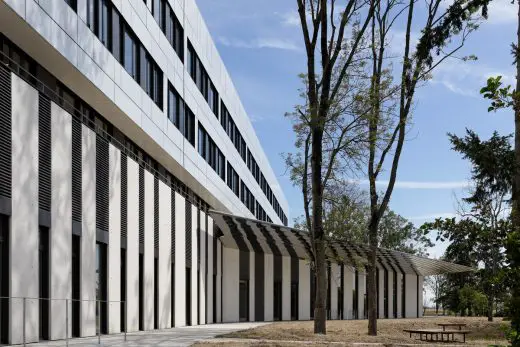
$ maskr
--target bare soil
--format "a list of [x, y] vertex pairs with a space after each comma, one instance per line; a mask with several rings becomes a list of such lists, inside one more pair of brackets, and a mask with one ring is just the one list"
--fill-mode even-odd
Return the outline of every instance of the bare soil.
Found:
[[[494, 322], [488, 322], [485, 317], [433, 317], [418, 319], [387, 319], [378, 321], [378, 336], [374, 337], [367, 335], [368, 320], [327, 321], [327, 335], [314, 335], [313, 330], [313, 321], [297, 322], [279, 322], [256, 328], [223, 335], [214, 340], [203, 342], [194, 346], [206, 346], [210, 344], [216, 346], [254, 346], [258, 347], [265, 346], [286, 346], [307, 345], [314, 346], [341, 345], [346, 346], [356, 343], [381, 343], [388, 346], [410, 344], [432, 345], [431, 342], [420, 341], [415, 337], [410, 338], [408, 333], [403, 332], [403, 329], [436, 329], [438, 323], [467, 323], [465, 330], [471, 331], [466, 340], [466, 346], [480, 346], [507, 345], [502, 328], [510, 323], [504, 322], [500, 318], [496, 318]], [[455, 345], [452, 343], [444, 343], [444, 345]], [[241, 342], [234, 339], [246, 339]]]

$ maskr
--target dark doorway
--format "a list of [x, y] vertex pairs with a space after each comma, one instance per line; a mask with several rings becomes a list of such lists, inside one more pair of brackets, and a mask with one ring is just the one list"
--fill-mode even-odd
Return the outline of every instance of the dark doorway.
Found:
[[239, 319], [242, 323], [243, 322], [249, 321], [249, 285], [248, 281], [244, 280], [240, 280], [239, 285]]
[[98, 316], [97, 318], [99, 322], [99, 332], [102, 334], [108, 334], [108, 320], [107, 289], [107, 248], [106, 244], [97, 242], [96, 249], [97, 257], [96, 261], [97, 285], [96, 291], [98, 303], [97, 307], [96, 312]]
[[173, 262], [171, 265], [171, 327], [175, 327], [175, 267]]
[[213, 303], [212, 301], [213, 307], [213, 323], [216, 323], [217, 321], [217, 277], [214, 273], [213, 275], [213, 293], [212, 291], [213, 299]]
[[122, 332], [126, 331], [126, 299], [127, 301], [126, 294], [126, 249], [121, 249], [121, 264], [120, 277], [121, 301], [121, 309], [120, 313], [121, 315], [120, 319], [121, 325], [121, 330]]
[[298, 309], [299, 305], [298, 298], [299, 293], [298, 292], [298, 282], [292, 282], [291, 285], [291, 320], [298, 320]]
[[186, 300], [186, 325], [190, 326], [192, 324], [191, 321], [191, 268], [186, 268], [186, 282], [185, 286]]
[[81, 238], [77, 235], [72, 235], [72, 303], [71, 307], [72, 311], [72, 337], [80, 337], [80, 309], [81, 305], [80, 298], [80, 286], [81, 250], [80, 244]]
[[139, 254], [139, 330], [144, 330], [144, 268], [143, 270], [144, 265], [144, 261], [143, 254]]
[[154, 329], [158, 329], [159, 316], [158, 307], [158, 295], [159, 297], [158, 288], [158, 257], [154, 258]]
[[49, 309], [49, 300], [50, 296], [49, 279], [49, 230], [47, 227], [40, 226], [39, 229], [39, 298], [40, 296], [39, 305], [39, 334], [40, 340], [49, 340], [49, 322], [50, 318]]
[[280, 321], [282, 318], [282, 282], [278, 281], [274, 281], [273, 302], [273, 319], [276, 321]]
[[4, 215], [0, 215], [0, 298], [0, 309], [0, 344], [8, 344], [9, 312], [9, 299], [7, 298], [9, 295], [9, 224], [8, 217]]

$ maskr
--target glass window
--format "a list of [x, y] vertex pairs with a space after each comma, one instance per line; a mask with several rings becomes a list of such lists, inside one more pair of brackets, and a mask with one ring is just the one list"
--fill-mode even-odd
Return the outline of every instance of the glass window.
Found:
[[137, 66], [137, 46], [132, 34], [125, 27], [124, 38], [124, 66], [126, 71], [136, 80], [138, 79]]
[[77, 11], [77, 1], [75, 0], [65, 0], [65, 4], [66, 2], [76, 13]]
[[120, 21], [120, 16], [118, 12], [113, 7], [112, 12], [112, 42], [111, 51], [114, 57], [117, 61], [121, 62], [121, 50]]
[[99, 5], [99, 17], [98, 21], [99, 25], [99, 30], [98, 37], [105, 47], [111, 47], [110, 43], [111, 39], [111, 34], [110, 30], [111, 28], [111, 24], [110, 5], [107, 0], [100, 0]]
[[195, 118], [193, 112], [186, 106], [185, 110], [184, 125], [184, 135], [188, 142], [194, 146], [195, 144]]

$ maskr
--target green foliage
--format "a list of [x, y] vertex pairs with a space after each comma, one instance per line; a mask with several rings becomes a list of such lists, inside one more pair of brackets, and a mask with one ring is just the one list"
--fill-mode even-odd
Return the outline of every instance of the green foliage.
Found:
[[503, 82], [501, 80], [503, 76], [497, 76], [488, 78], [486, 87], [481, 88], [480, 92], [484, 98], [491, 100], [491, 104], [488, 108], [488, 112], [495, 111], [506, 108], [514, 107], [514, 103], [516, 92], [512, 90], [511, 85], [504, 86]]

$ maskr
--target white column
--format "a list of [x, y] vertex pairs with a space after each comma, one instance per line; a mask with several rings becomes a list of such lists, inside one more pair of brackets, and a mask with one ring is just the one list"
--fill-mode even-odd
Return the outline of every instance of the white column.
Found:
[[291, 257], [282, 256], [282, 316], [282, 320], [291, 320]]
[[222, 305], [223, 309], [223, 322], [229, 323], [230, 322], [239, 322], [239, 250], [232, 248], [223, 248], [223, 278], [222, 282], [223, 288], [223, 301]]
[[424, 277], [422, 276], [418, 276], [417, 279], [419, 283], [418, 288], [418, 299], [419, 311], [419, 315], [417, 316], [422, 317], [423, 315], [423, 295]]
[[139, 330], [139, 238], [139, 165], [133, 160], [127, 157], [127, 237], [126, 260], [126, 297], [127, 301], [126, 306], [126, 327], [128, 332], [134, 332]]
[[394, 271], [389, 269], [388, 274], [388, 308], [389, 306], [388, 314], [388, 318], [393, 319], [394, 317], [394, 302], [393, 298], [394, 292]]
[[338, 314], [339, 313], [337, 308], [338, 304], [338, 288], [340, 285], [341, 278], [340, 269], [338, 264], [331, 262], [331, 278], [330, 282], [331, 284], [331, 320], [339, 319]]
[[121, 199], [121, 151], [111, 144], [109, 146], [109, 233], [108, 256], [108, 313], [109, 333], [116, 333], [121, 331], [121, 293]]
[[70, 337], [71, 333], [71, 319], [66, 320], [67, 314], [71, 317], [71, 304], [62, 300], [71, 298], [72, 292], [71, 276], [72, 272], [72, 221], [71, 217], [72, 211], [72, 163], [71, 159], [72, 145], [72, 116], [55, 104], [51, 102], [51, 188], [51, 228], [49, 237], [50, 241], [50, 293], [52, 300], [50, 304], [51, 318], [51, 326], [50, 336], [52, 340], [65, 338], [67, 330]]
[[200, 299], [199, 306], [199, 324], [206, 324], [206, 260], [206, 226], [205, 222], [206, 218], [206, 214], [201, 211], [200, 214], [200, 234], [199, 238], [200, 242], [200, 258], [199, 281], [199, 295]]
[[197, 207], [191, 204], [192, 213], [191, 214], [192, 220], [191, 224], [192, 228], [191, 238], [192, 236], [191, 251], [191, 311], [191, 325], [197, 325], [198, 319], [198, 309], [197, 305], [198, 287], [198, 257], [197, 232], [198, 234], [197, 225]]
[[185, 222], [185, 199], [177, 193], [175, 193], [175, 262], [174, 266], [175, 274], [175, 327], [181, 327], [186, 325], [186, 256], [185, 229], [186, 231]]
[[344, 315], [344, 319], [353, 319], [353, 299], [354, 277], [354, 269], [350, 266], [346, 265], [344, 268], [344, 292], [343, 290], [344, 298], [343, 305]]
[[[11, 270], [10, 275], [10, 295], [16, 297], [39, 297], [39, 286], [38, 279], [39, 273], [38, 258], [39, 250], [38, 171], [38, 94], [36, 90], [14, 74], [11, 74], [12, 78], [12, 207], [10, 241]], [[13, 345], [22, 343], [23, 300], [12, 300], [9, 323], [10, 327], [10, 340]], [[39, 304], [37, 300], [28, 300], [26, 304], [26, 324], [32, 329], [26, 329], [26, 342], [32, 342], [38, 341], [39, 321]]]
[[358, 315], [359, 319], [364, 319], [365, 308], [364, 305], [364, 300], [366, 292], [366, 273], [362, 269], [358, 270]]
[[379, 295], [377, 299], [379, 304], [379, 313], [378, 318], [382, 319], [384, 316], [385, 309], [384, 308], [384, 268], [380, 267], [382, 268], [376, 268], [379, 273], [379, 279], [378, 284], [377, 284], [379, 288], [378, 293], [379, 291]]
[[264, 254], [265, 265], [264, 272], [265, 276], [264, 291], [264, 321], [273, 321], [274, 317], [273, 307], [274, 295], [274, 258], [272, 254]]
[[217, 312], [216, 317], [216, 322], [221, 324], [222, 320], [222, 245], [220, 240], [216, 239], [217, 245], [217, 269], [216, 282], [217, 280], [216, 287], [216, 297], [217, 303], [216, 308]]
[[402, 273], [398, 272], [397, 271], [397, 276], [395, 279], [397, 282], [397, 292], [396, 290], [397, 296], [396, 294], [397, 302], [397, 318], [405, 318], [403, 317], [402, 306], [402, 285], [401, 287], [402, 281]]
[[154, 260], [155, 256], [154, 241], [154, 177], [149, 171], [144, 170], [144, 250], [143, 291], [144, 330], [154, 330]]
[[305, 260], [299, 260], [299, 267], [298, 300], [299, 305], [298, 312], [298, 316], [299, 320], [310, 320], [310, 268], [308, 262]]
[[249, 265], [250, 266], [249, 273], [249, 319], [251, 322], [255, 321], [255, 266], [255, 255], [254, 251], [249, 253], [250, 258]]
[[207, 295], [206, 299], [207, 303], [207, 323], [214, 323], [213, 318], [213, 308], [214, 300], [213, 285], [214, 255], [213, 250], [215, 239], [214, 241], [213, 222], [212, 218], [208, 216], [208, 231], [207, 229], [208, 237], [208, 258], [207, 281]]
[[417, 275], [413, 274], [406, 274], [405, 277], [406, 281], [405, 282], [405, 306], [406, 318], [412, 318], [417, 317]]
[[159, 329], [171, 328], [171, 265], [172, 261], [171, 256], [171, 200], [171, 188], [159, 180], [159, 227], [158, 282], [158, 299], [159, 321]]

